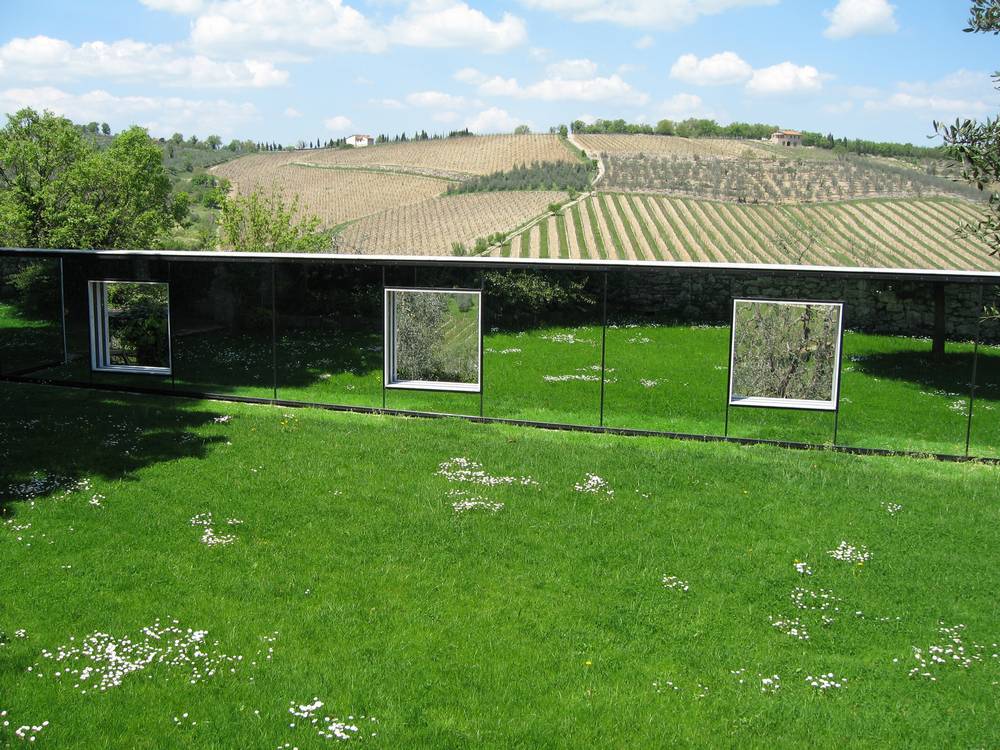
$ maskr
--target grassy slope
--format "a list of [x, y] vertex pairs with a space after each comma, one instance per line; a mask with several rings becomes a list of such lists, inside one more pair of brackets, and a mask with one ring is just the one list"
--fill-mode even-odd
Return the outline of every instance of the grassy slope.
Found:
[[[1000, 742], [997, 723], [999, 662], [989, 652], [969, 668], [934, 667], [938, 682], [909, 678], [913, 647], [939, 643], [938, 622], [967, 625], [965, 648], [997, 640], [998, 609], [993, 572], [1000, 563], [997, 468], [979, 466], [553, 433], [505, 428], [255, 407], [87, 394], [25, 386], [2, 386], [2, 487], [40, 471], [93, 479], [88, 491], [7, 504], [22, 532], [0, 526], [0, 627], [10, 639], [0, 650], [0, 701], [13, 725], [50, 721], [37, 746], [93, 748], [327, 746], [286, 712], [289, 704], [320, 698], [331, 715], [375, 714], [380, 735], [364, 743], [372, 747], [543, 747], [717, 745], [993, 746]], [[104, 694], [79, 694], [47, 664], [28, 673], [42, 651], [95, 631], [133, 636], [159, 616], [207, 630], [225, 652], [251, 657], [265, 646], [260, 637], [277, 631], [273, 659], [191, 685], [180, 670], [156, 666]], [[473, 488], [507, 507], [498, 515], [453, 513], [448, 491], [459, 486], [435, 475], [438, 463], [456, 455], [481, 460], [489, 473], [533, 476], [538, 486]], [[188, 519], [200, 512], [241, 519], [233, 546], [206, 548]], [[828, 589], [844, 601], [826, 627], [817, 612], [795, 610], [788, 596], [796, 586]], [[871, 547], [874, 558], [860, 568], [826, 556], [842, 539]], [[831, 671], [848, 681], [845, 689], [817, 695], [805, 682], [806, 675]], [[797, 641], [771, 627], [771, 617], [798, 616], [812, 637]], [[587, 471], [605, 477], [615, 496], [574, 492]], [[781, 676], [780, 692], [762, 695], [757, 674]], [[688, 593], [663, 589], [662, 576], [677, 575], [691, 584]], [[807, 560], [815, 574], [805, 579], [793, 570], [793, 560]], [[895, 517], [881, 507], [887, 501], [903, 503]], [[92, 493], [104, 494], [103, 508], [88, 505]], [[230, 425], [211, 422], [220, 413], [235, 415]], [[747, 669], [744, 685], [731, 672]]]

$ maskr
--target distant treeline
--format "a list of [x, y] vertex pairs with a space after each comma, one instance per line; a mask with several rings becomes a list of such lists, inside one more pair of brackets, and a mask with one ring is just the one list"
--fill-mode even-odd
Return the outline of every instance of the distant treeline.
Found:
[[588, 165], [580, 162], [535, 162], [528, 165], [523, 164], [507, 171], [500, 171], [451, 186], [447, 192], [451, 194], [478, 192], [541, 190], [560, 190], [581, 192], [588, 190], [591, 182], [591, 171]]
[[[656, 125], [628, 123], [624, 120], [597, 120], [589, 125], [580, 120], [573, 121], [571, 128], [575, 134], [639, 134], [673, 136], [695, 138], [765, 139], [780, 128], [771, 124], [735, 122], [724, 126], [711, 119], [691, 118], [683, 121], [660, 120]], [[816, 132], [802, 131], [802, 145], [834, 150], [861, 155], [871, 155], [902, 158], [947, 158], [944, 147], [923, 147], [900, 143], [871, 141], [859, 139], [836, 138], [832, 133], [826, 135]]]

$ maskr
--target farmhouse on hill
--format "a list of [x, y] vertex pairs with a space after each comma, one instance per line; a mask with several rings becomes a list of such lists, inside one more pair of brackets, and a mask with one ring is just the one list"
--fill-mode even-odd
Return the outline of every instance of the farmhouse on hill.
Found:
[[770, 141], [779, 145], [790, 147], [797, 147], [802, 145], [802, 136], [801, 132], [792, 130], [778, 130], [770, 136]]
[[346, 140], [347, 144], [356, 148], [370, 146], [374, 144], [374, 139], [372, 136], [364, 134], [356, 134], [349, 136]]

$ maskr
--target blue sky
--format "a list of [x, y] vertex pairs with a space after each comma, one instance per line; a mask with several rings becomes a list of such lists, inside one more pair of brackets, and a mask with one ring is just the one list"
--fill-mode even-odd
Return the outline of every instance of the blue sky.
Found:
[[966, 0], [643, 0], [101, 0], [1, 0], [0, 5], [0, 112], [27, 106], [51, 109], [80, 121], [108, 121], [116, 130], [137, 122], [157, 136], [179, 132], [291, 143], [361, 133], [440, 132], [467, 126], [478, 132], [507, 132], [521, 122], [539, 130], [571, 120], [599, 117], [651, 122], [695, 116], [762, 122], [853, 137], [926, 143], [933, 119], [994, 116], [1000, 108], [1000, 94], [991, 86], [990, 72], [1000, 67], [1000, 39], [961, 33], [969, 12]]

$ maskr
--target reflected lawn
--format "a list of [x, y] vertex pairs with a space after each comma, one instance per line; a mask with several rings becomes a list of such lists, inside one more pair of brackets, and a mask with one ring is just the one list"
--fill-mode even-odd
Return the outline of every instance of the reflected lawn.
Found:
[[[838, 443], [850, 446], [949, 453], [964, 452], [973, 345], [950, 343], [944, 361], [932, 360], [929, 340], [850, 333], [845, 333]], [[604, 425], [613, 427], [721, 435], [725, 429], [729, 342], [728, 326], [640, 326], [609, 327], [607, 333]], [[492, 330], [484, 336], [484, 416], [594, 426], [600, 422], [601, 326], [538, 329], [516, 332]], [[312, 329], [281, 333], [277, 351], [278, 397], [283, 400], [372, 407], [382, 407], [382, 337], [380, 332]], [[176, 337], [174, 357], [176, 388], [270, 398], [273, 392], [272, 350], [268, 333], [234, 335], [219, 331]], [[735, 408], [730, 410], [729, 435], [824, 443], [833, 441], [832, 413]], [[973, 455], [1000, 455], [1000, 347], [982, 347], [973, 438]], [[478, 415], [479, 395], [389, 390], [385, 402], [388, 408]], [[50, 378], [90, 379], [88, 363], [82, 360], [43, 374]], [[153, 378], [94, 375], [94, 380], [130, 382], [156, 388]]]

